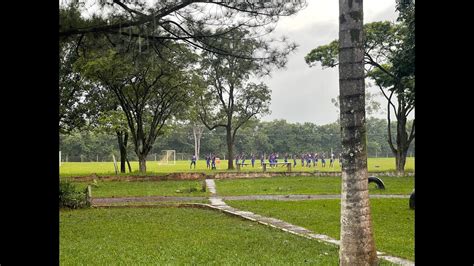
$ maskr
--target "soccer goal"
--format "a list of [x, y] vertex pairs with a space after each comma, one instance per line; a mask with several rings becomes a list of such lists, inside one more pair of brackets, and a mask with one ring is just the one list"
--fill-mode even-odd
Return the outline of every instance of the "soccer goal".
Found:
[[160, 155], [158, 163], [160, 165], [175, 165], [176, 163], [176, 151], [174, 150], [163, 150]]

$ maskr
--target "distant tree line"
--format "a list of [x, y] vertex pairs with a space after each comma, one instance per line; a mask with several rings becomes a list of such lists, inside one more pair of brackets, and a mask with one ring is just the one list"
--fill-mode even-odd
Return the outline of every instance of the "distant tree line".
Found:
[[[325, 152], [328, 156], [332, 149], [336, 153], [340, 153], [340, 135], [338, 122], [322, 125], [317, 125], [313, 123], [291, 123], [285, 120], [275, 120], [268, 122], [253, 120], [237, 133], [235, 141], [235, 154], [245, 153], [247, 156], [251, 153], [259, 154], [263, 152], [267, 154], [274, 152], [280, 153], [299, 154], [306, 152]], [[62, 153], [62, 161], [77, 161], [111, 161], [113, 153], [118, 159], [119, 153], [115, 136], [96, 130], [83, 130], [61, 135], [60, 140], [60, 146]], [[160, 140], [155, 142], [149, 156], [153, 160], [155, 153], [159, 157], [163, 150], [176, 150], [176, 153], [188, 156], [194, 153], [193, 124], [175, 123]], [[368, 150], [369, 157], [393, 157], [387, 138], [386, 119], [370, 118], [367, 120]], [[204, 128], [201, 140], [200, 150], [201, 158], [210, 153], [215, 154], [222, 158], [227, 155], [226, 133], [225, 128], [217, 128], [211, 131]], [[128, 156], [131, 161], [138, 160], [132, 146], [128, 146]], [[414, 155], [414, 143], [411, 144], [408, 154]], [[177, 156], [178, 161], [182, 156]], [[395, 122], [392, 127], [396, 127]]]

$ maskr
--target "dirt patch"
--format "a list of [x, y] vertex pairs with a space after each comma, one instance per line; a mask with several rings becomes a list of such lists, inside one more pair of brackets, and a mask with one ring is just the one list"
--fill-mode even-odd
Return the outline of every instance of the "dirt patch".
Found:
[[[337, 177], [341, 177], [341, 172], [264, 172], [218, 172], [209, 174], [203, 173], [195, 173], [184, 172], [180, 173], [173, 173], [161, 175], [146, 176], [142, 175], [129, 176], [121, 175], [116, 175], [104, 176], [93, 174], [89, 176], [82, 176], [70, 177], [73, 181], [84, 182], [94, 181], [94, 179], [106, 181], [153, 181], [176, 180], [194, 180], [217, 179], [246, 179], [265, 177], [290, 176], [314, 176], [316, 177], [321, 176], [325, 177], [330, 176]], [[396, 176], [396, 172], [380, 172], [376, 173], [369, 173], [369, 175], [384, 176]], [[413, 176], [415, 173], [406, 173], [407, 176]]]

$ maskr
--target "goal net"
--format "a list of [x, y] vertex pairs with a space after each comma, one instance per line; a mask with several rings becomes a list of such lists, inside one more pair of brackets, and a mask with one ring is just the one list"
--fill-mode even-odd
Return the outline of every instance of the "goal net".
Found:
[[163, 150], [160, 155], [158, 160], [158, 164], [161, 165], [171, 165], [169, 164], [175, 165], [176, 163], [176, 151], [174, 150]]

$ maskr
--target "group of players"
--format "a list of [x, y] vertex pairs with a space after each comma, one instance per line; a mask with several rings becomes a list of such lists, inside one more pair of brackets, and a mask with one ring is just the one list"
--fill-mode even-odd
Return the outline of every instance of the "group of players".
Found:
[[[287, 152], [283, 157], [284, 163], [289, 163], [290, 157], [293, 161], [293, 167], [297, 167], [297, 160], [300, 159], [302, 167], [317, 167], [319, 159], [321, 162], [321, 167], [326, 167], [326, 159], [325, 153], [304, 153], [300, 155], [295, 155], [297, 154], [289, 155]], [[256, 157], [253, 153], [249, 155], [250, 160], [250, 164], [245, 163], [247, 158], [244, 153], [235, 155], [235, 164], [240, 166], [249, 165], [255, 168]], [[221, 160], [213, 154], [209, 154], [209, 155], [205, 157], [206, 163], [208, 169], [216, 169], [216, 163], [219, 164]], [[279, 154], [277, 153], [272, 153], [268, 155], [268, 160], [270, 167], [274, 167], [278, 164]], [[329, 167], [334, 167], [334, 163], [336, 159], [335, 154], [331, 152], [329, 159]], [[194, 165], [194, 169], [196, 166], [196, 157], [194, 154], [191, 159], [191, 163], [190, 168]], [[265, 163], [265, 155], [261, 153], [260, 158], [260, 167]]]

